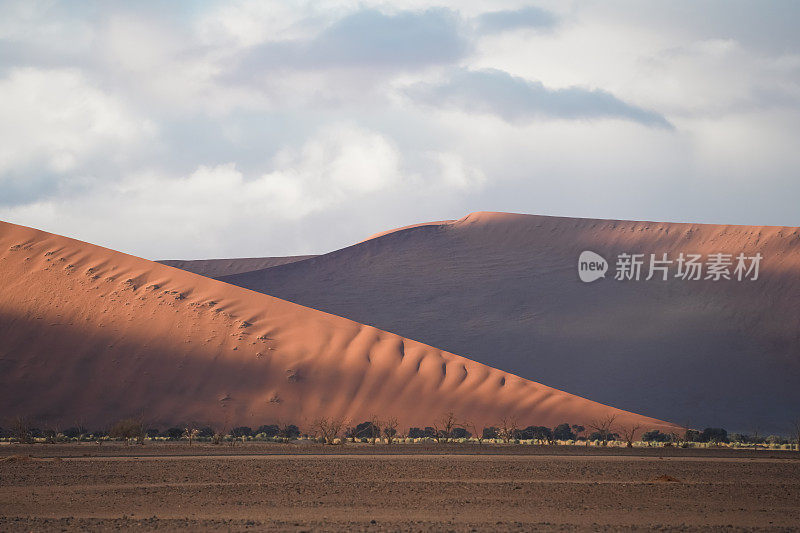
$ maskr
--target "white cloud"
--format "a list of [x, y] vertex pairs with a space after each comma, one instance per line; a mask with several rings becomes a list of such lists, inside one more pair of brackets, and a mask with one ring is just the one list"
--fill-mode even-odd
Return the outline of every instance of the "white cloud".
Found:
[[315, 6], [303, 3], [280, 0], [239, 0], [214, 6], [207, 12], [201, 14], [194, 23], [194, 29], [203, 44], [213, 46], [230, 46], [242, 48], [268, 42], [309, 38], [320, 29], [321, 16], [313, 10]]
[[173, 22], [154, 20], [150, 16], [126, 13], [110, 15], [97, 39], [99, 50], [94, 59], [103, 62], [99, 72], [108, 85], [136, 100], [145, 103], [149, 111], [164, 117], [201, 113], [222, 116], [234, 109], [248, 108], [264, 109], [270, 100], [251, 87], [228, 83], [221, 76], [238, 51], [235, 47], [203, 45], [189, 28], [178, 26]]
[[384, 136], [351, 125], [328, 127], [317, 136], [306, 143], [300, 150], [289, 149], [281, 150], [276, 159], [276, 170], [264, 175], [253, 186], [268, 196], [277, 195], [276, 210], [288, 217], [298, 218], [312, 211], [341, 201], [350, 195], [360, 195], [390, 190], [402, 181], [401, 157], [397, 149]]
[[[0, 210], [0, 218], [22, 220], [37, 227], [74, 236], [91, 242], [107, 244], [150, 257], [203, 254], [203, 250], [224, 248], [232, 242], [251, 241], [254, 233], [278, 237], [287, 226], [312, 215], [335, 212], [344, 205], [361, 207], [361, 215], [378, 212], [380, 204], [393, 202], [395, 196], [453, 188], [466, 192], [482, 185], [483, 175], [453, 154], [425, 153], [427, 163], [417, 167], [409, 166], [393, 143], [380, 134], [347, 123], [324, 128], [300, 146], [285, 148], [274, 158], [269, 172], [248, 177], [232, 163], [199, 166], [187, 176], [177, 177], [151, 171], [137, 172], [118, 182], [101, 184], [82, 194], [39, 201]], [[283, 244], [284, 253], [297, 251]], [[142, 235], [152, 236], [148, 242], [142, 242]]]
[[486, 181], [486, 176], [483, 171], [478, 168], [469, 166], [459, 154], [455, 153], [437, 153], [433, 155], [439, 167], [439, 175], [443, 186], [447, 188], [453, 188], [457, 190], [469, 190], [482, 188]]
[[49, 46], [57, 49], [61, 53], [83, 52], [89, 49], [95, 36], [95, 27], [88, 21], [72, 10], [72, 6], [61, 4], [48, 0], [6, 0], [0, 4], [0, 40], [4, 40], [8, 43], [17, 42], [36, 47], [41, 46]]
[[0, 181], [4, 173], [32, 167], [60, 173], [74, 169], [86, 158], [103, 153], [112, 158], [116, 147], [134, 144], [153, 133], [153, 124], [135, 115], [122, 103], [90, 84], [80, 71], [72, 69], [46, 70], [26, 68], [12, 70], [0, 83]]
[[800, 100], [800, 82], [798, 65], [800, 54], [782, 54], [778, 56], [766, 56], [759, 52], [744, 47], [737, 41], [730, 39], [710, 39], [697, 41], [666, 49], [643, 59], [639, 76], [632, 84], [631, 90], [645, 96], [652, 104], [673, 114], [691, 117], [716, 116], [778, 105], [796, 105]]

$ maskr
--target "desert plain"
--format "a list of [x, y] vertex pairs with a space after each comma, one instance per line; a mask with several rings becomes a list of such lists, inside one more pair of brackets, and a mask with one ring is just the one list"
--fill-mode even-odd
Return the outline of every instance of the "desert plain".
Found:
[[110, 531], [220, 530], [239, 531], [439, 531], [636, 531], [645, 530], [792, 531], [800, 525], [800, 454], [792, 452], [750, 451], [724, 449], [606, 448], [575, 446], [509, 446], [467, 444], [322, 446], [317, 444], [246, 443], [234, 447], [184, 444], [114, 445], [4, 445], [0, 451], [0, 530]]

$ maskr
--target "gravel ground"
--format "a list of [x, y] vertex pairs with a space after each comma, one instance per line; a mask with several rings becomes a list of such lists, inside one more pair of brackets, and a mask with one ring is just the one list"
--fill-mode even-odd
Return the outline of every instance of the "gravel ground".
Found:
[[789, 452], [749, 452], [721, 449], [602, 449], [577, 447], [429, 446], [412, 445], [335, 447], [255, 444], [232, 448], [185, 444], [136, 446], [46, 445], [0, 447], [0, 531], [60, 530], [180, 530], [415, 531], [438, 530], [466, 531], [683, 530], [793, 530], [800, 526], [800, 454]]

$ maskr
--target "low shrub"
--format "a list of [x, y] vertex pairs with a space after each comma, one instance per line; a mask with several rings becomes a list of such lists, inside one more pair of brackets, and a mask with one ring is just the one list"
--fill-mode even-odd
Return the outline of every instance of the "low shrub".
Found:
[[133, 418], [128, 418], [118, 422], [110, 429], [109, 436], [112, 438], [128, 441], [135, 439], [142, 444], [145, 434], [144, 428], [141, 421]]

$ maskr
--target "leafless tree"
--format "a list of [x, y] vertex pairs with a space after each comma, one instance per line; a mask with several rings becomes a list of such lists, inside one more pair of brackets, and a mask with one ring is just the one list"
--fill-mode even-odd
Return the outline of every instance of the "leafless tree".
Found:
[[84, 418], [82, 417], [75, 420], [75, 425], [80, 431], [78, 438], [79, 441], [83, 440], [88, 434], [87, 424]]
[[623, 438], [626, 442], [627, 447], [629, 448], [633, 447], [633, 443], [635, 440], [637, 434], [641, 427], [641, 425], [637, 424], [636, 425], [624, 426], [620, 426], [619, 428]]
[[281, 422], [280, 419], [276, 422], [279, 428], [279, 436], [284, 438], [289, 439], [293, 438], [299, 435], [299, 428], [293, 424], [286, 422]]
[[517, 431], [517, 424], [516, 419], [509, 417], [502, 417], [500, 422], [499, 433], [500, 438], [507, 444], [515, 435]]
[[478, 429], [478, 426], [474, 422], [470, 421], [465, 421], [464, 425], [476, 439], [481, 446], [485, 439], [484, 434], [484, 428]]
[[358, 442], [359, 434], [357, 427], [357, 424], [350, 423], [345, 429], [345, 436], [351, 439], [352, 442], [354, 443]]
[[100, 447], [102, 447], [103, 443], [108, 437], [110, 430], [108, 425], [104, 425], [100, 433], [100, 434], [94, 435], [95, 439], [95, 443]]
[[314, 434], [315, 438], [322, 439], [322, 444], [327, 444], [328, 442], [330, 427], [329, 429], [330, 422], [327, 417], [320, 417], [312, 421], [311, 425], [311, 429]]
[[211, 438], [212, 445], [222, 445], [227, 443], [230, 447], [235, 445], [235, 439], [232, 439], [232, 443], [227, 441], [226, 437], [232, 433], [233, 425], [231, 422], [231, 415], [229, 411], [225, 411], [226, 414], [222, 422], [215, 421], [211, 427], [213, 431], [213, 434]]
[[383, 433], [387, 440], [388, 444], [392, 444], [397, 432], [398, 421], [396, 417], [388, 417], [384, 423]]
[[435, 433], [440, 433], [447, 443], [451, 439], [453, 430], [457, 424], [456, 418], [453, 412], [449, 411], [443, 415], [441, 419], [434, 424]]
[[11, 420], [11, 431], [14, 438], [20, 443], [32, 443], [33, 441], [30, 422], [26, 416], [18, 416]]
[[615, 421], [618, 416], [615, 414], [609, 414], [598, 419], [592, 420], [588, 426], [597, 431], [600, 435], [603, 442], [603, 446], [606, 446]]
[[383, 425], [383, 421], [378, 418], [377, 415], [372, 415], [370, 422], [370, 429], [372, 441], [372, 444], [375, 445], [380, 437], [381, 433], [381, 429]]
[[337, 439], [346, 423], [345, 419], [339, 418], [333, 418], [321, 417], [312, 422], [312, 430], [315, 432], [315, 436], [322, 438], [323, 444], [334, 444], [335, 439]]
[[45, 428], [44, 436], [46, 440], [44, 441], [49, 444], [53, 444], [56, 442], [58, 434], [60, 433], [58, 424], [54, 422], [49, 421], [42, 424]]

